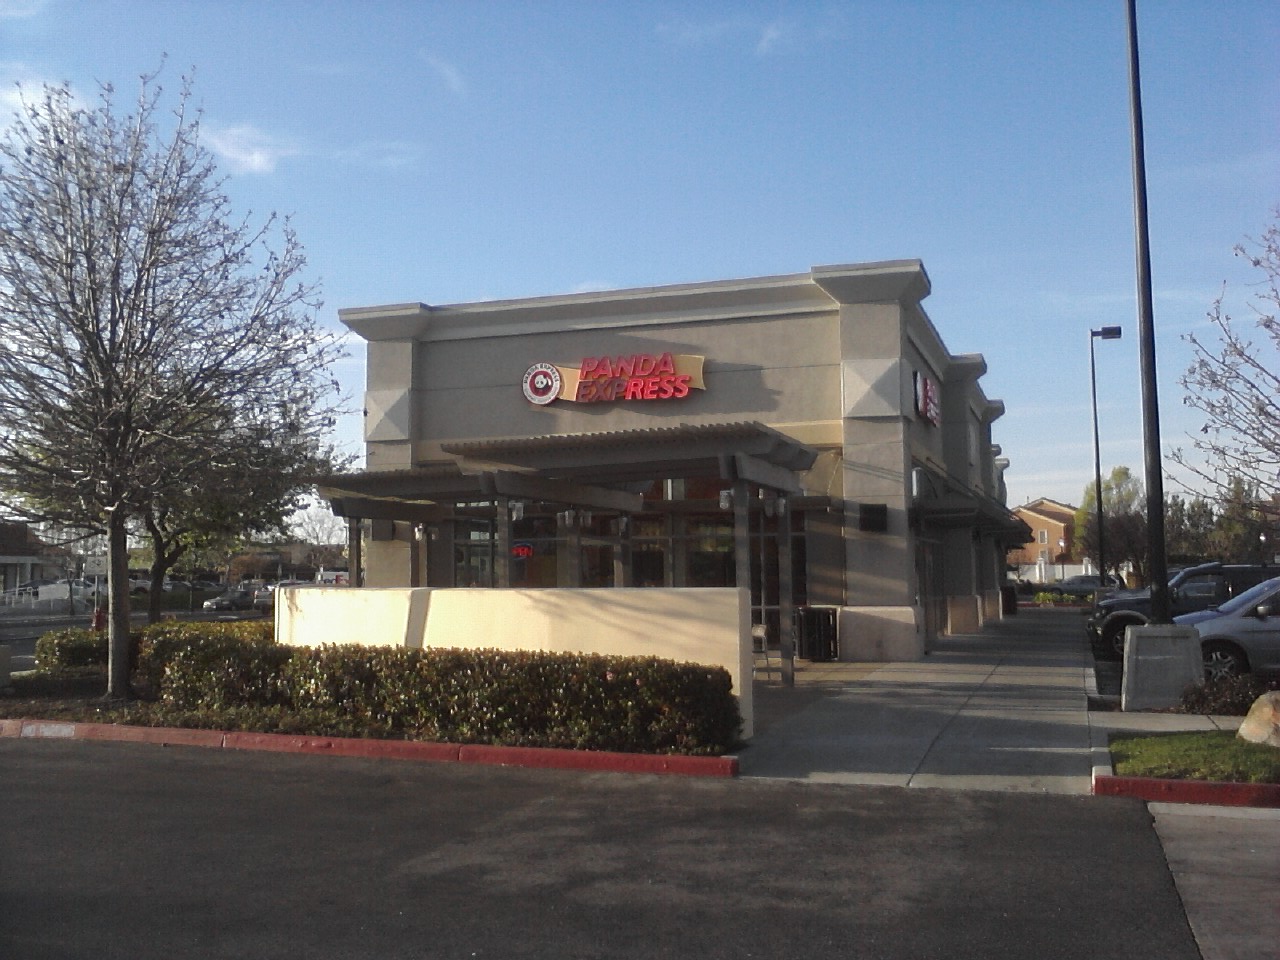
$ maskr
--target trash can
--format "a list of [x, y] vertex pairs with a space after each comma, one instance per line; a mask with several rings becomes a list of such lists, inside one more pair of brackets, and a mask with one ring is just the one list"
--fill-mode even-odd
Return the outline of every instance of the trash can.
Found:
[[803, 606], [799, 610], [798, 622], [799, 626], [798, 647], [797, 653], [800, 658], [818, 662], [824, 662], [838, 659], [838, 647], [836, 607]]
[[1010, 584], [1001, 585], [1000, 591], [1001, 595], [1001, 609], [1003, 615], [1016, 615], [1018, 611], [1017, 593], [1015, 585]]

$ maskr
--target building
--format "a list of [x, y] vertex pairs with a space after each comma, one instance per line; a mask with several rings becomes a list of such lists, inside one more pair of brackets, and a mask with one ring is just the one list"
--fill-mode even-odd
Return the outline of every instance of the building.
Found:
[[68, 577], [68, 569], [73, 569], [72, 559], [65, 548], [48, 544], [26, 523], [15, 521], [0, 521], [0, 591], [11, 591], [23, 584], [39, 578], [50, 580]]
[[1074, 551], [1074, 520], [1076, 508], [1047, 498], [1042, 498], [1013, 509], [1013, 513], [1029, 527], [1032, 539], [1027, 545], [1018, 547], [1009, 554], [1009, 565], [1018, 567], [1018, 576], [1039, 583], [1045, 583], [1059, 579], [1067, 573], [1089, 572], [1078, 569]]
[[350, 564], [371, 587], [750, 587], [750, 622], [788, 657], [793, 633], [780, 625], [799, 623], [802, 656], [816, 631], [836, 629], [839, 648], [820, 651], [844, 659], [915, 659], [939, 632], [972, 630], [999, 614], [1006, 552], [1030, 538], [1028, 527], [1005, 508], [1004, 461], [992, 439], [992, 423], [1005, 412], [979, 385], [987, 367], [981, 354], [951, 354], [921, 305], [931, 286], [919, 260], [820, 267], [792, 275], [445, 306], [416, 303], [341, 310], [341, 320], [367, 342], [366, 470], [325, 480], [319, 492], [351, 523]]

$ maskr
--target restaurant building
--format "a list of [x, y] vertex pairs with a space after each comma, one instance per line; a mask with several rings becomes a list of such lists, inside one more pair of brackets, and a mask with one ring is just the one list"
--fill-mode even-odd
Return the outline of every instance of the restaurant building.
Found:
[[320, 491], [350, 524], [353, 577], [365, 587], [610, 588], [739, 587], [757, 642], [781, 651], [789, 669], [795, 640], [801, 657], [886, 660], [917, 659], [940, 632], [969, 632], [1000, 613], [1006, 551], [1029, 540], [1029, 530], [1005, 506], [1004, 468], [991, 428], [1005, 408], [982, 391], [985, 360], [978, 354], [951, 354], [921, 305], [931, 288], [922, 263], [909, 260], [822, 267], [791, 275], [443, 306], [416, 303], [341, 310], [340, 320], [367, 342], [366, 468], [326, 479]]

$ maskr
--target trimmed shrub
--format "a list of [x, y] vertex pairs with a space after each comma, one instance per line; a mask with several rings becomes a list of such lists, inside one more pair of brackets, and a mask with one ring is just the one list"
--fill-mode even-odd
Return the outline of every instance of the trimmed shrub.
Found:
[[230, 622], [168, 621], [151, 625], [143, 629], [138, 647], [137, 669], [142, 679], [155, 691], [160, 691], [166, 667], [180, 652], [200, 648], [210, 651], [215, 647], [224, 652], [240, 644], [274, 644], [272, 622], [255, 620]]
[[667, 675], [709, 675], [717, 671], [649, 659], [485, 650], [376, 648], [343, 645], [298, 649], [284, 670], [292, 702], [298, 709], [336, 713], [383, 735], [444, 741], [653, 752], [723, 752], [735, 742], [740, 725], [736, 701], [729, 693], [729, 678], [722, 670], [720, 710], [703, 710], [705, 703], [715, 703], [717, 686], [704, 680], [704, 697], [682, 691], [690, 680], [669, 679]]
[[[737, 745], [742, 721], [727, 670], [654, 658], [526, 651], [391, 648], [350, 645], [298, 648], [274, 644], [270, 621], [242, 621], [233, 623], [167, 622], [149, 626], [140, 634], [137, 679], [148, 685], [159, 702], [137, 706], [138, 721], [197, 727], [652, 753], [718, 755]], [[69, 636], [43, 640], [49, 657], [71, 665], [100, 646], [105, 663], [105, 640], [87, 631], [61, 631]]]
[[51, 673], [91, 666], [105, 666], [108, 662], [108, 635], [85, 628], [67, 628], [48, 632], [38, 638], [35, 647], [35, 661], [38, 669]]

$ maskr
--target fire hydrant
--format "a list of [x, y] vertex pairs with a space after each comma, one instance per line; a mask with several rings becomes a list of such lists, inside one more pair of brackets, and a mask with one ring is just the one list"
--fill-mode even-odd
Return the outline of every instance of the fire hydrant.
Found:
[[107, 626], [105, 609], [101, 606], [95, 606], [92, 616], [91, 623], [91, 630], [98, 632], [103, 632]]

